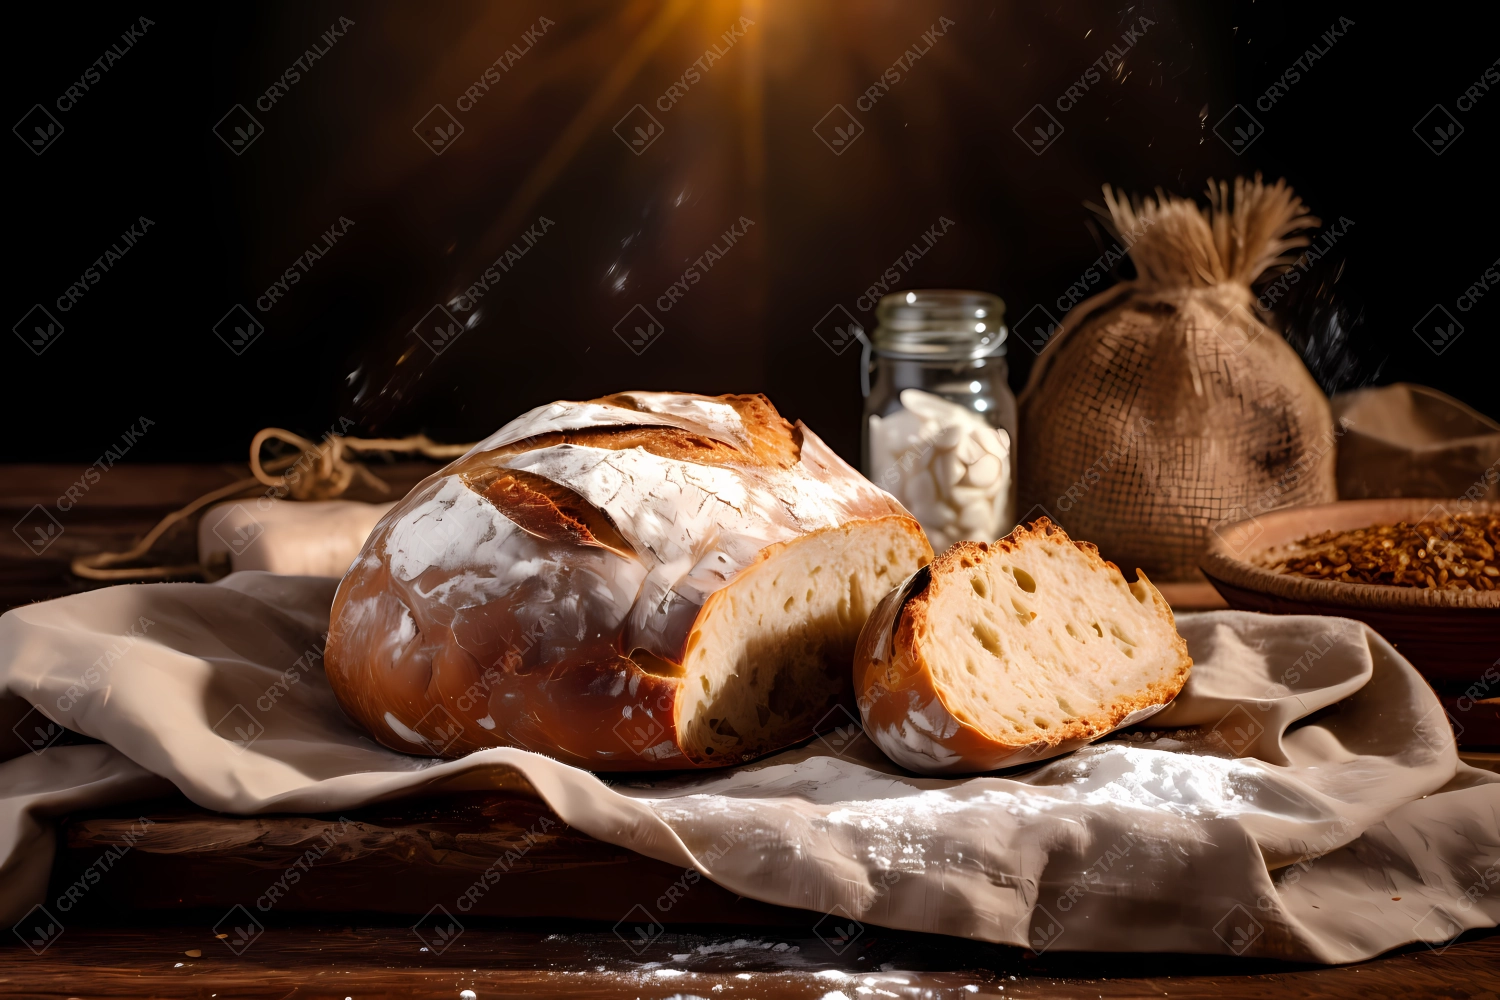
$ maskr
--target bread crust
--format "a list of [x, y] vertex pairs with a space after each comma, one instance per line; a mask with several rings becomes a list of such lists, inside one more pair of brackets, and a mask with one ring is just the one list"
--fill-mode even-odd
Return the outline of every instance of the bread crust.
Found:
[[[919, 524], [898, 503], [855, 472], [804, 426], [784, 421], [764, 397], [641, 392], [545, 406], [522, 416], [420, 485], [377, 526], [335, 595], [325, 664], [333, 690], [346, 712], [386, 746], [408, 753], [454, 757], [491, 746], [519, 746], [600, 771], [724, 766], [780, 748], [761, 745], [743, 754], [706, 757], [686, 752], [681, 731], [687, 656], [699, 628], [745, 574], [790, 545], [865, 525], [916, 544], [932, 558]], [[860, 622], [843, 639], [838, 699], [853, 707], [848, 658]], [[785, 744], [813, 735], [810, 723]]]
[[1187, 680], [1192, 664], [1185, 642], [1176, 631], [1171, 608], [1142, 571], [1137, 573], [1156, 621], [1164, 626], [1175, 667], [1169, 675], [1112, 702], [1096, 712], [1050, 729], [1042, 737], [1021, 743], [986, 731], [949, 710], [950, 701], [924, 653], [923, 636], [944, 626], [932, 616], [934, 602], [945, 586], [968, 586], [967, 569], [1030, 545], [1072, 546], [1086, 557], [1091, 570], [1123, 577], [1116, 565], [1102, 558], [1093, 543], [1073, 540], [1045, 517], [993, 543], [965, 541], [956, 544], [885, 597], [867, 621], [855, 653], [855, 690], [866, 732], [899, 764], [924, 773], [975, 773], [1037, 761], [1077, 749], [1113, 731], [1149, 717], [1176, 697]]

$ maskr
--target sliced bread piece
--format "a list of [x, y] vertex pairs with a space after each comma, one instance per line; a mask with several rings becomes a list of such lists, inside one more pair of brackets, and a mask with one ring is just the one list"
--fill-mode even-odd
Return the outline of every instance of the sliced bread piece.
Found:
[[935, 774], [982, 772], [1055, 756], [1152, 715], [1178, 695], [1193, 665], [1166, 601], [1142, 572], [1133, 585], [1089, 543], [1071, 541], [1062, 529], [1044, 518], [993, 543], [960, 542], [883, 599], [862, 630], [855, 661], [855, 687], [866, 731], [890, 758], [910, 770]]

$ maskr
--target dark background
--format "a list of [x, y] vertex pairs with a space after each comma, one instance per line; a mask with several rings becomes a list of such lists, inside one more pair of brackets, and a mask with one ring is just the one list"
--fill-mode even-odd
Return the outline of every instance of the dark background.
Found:
[[[858, 456], [858, 347], [835, 354], [812, 329], [836, 303], [872, 325], [862, 292], [942, 218], [953, 224], [897, 287], [973, 287], [1001, 294], [1015, 320], [1039, 303], [1049, 308], [1111, 242], [1086, 209], [1103, 183], [1200, 197], [1207, 179], [1257, 171], [1287, 179], [1321, 218], [1353, 224], [1278, 313], [1327, 389], [1408, 380], [1438, 387], [1497, 417], [1495, 330], [1500, 288], [1463, 312], [1456, 303], [1500, 256], [1494, 188], [1499, 86], [1462, 111], [1455, 102], [1500, 56], [1495, 16], [1464, 9], [1287, 4], [894, 2], [521, 2], [501, 4], [299, 4], [210, 10], [29, 5], [11, 11], [9, 114], [18, 123], [40, 102], [65, 130], [40, 156], [14, 135], [8, 141], [10, 264], [4, 303], [13, 324], [40, 301], [66, 328], [39, 356], [14, 334], [4, 341], [5, 461], [92, 462], [146, 416], [153, 424], [128, 461], [241, 460], [253, 431], [274, 424], [317, 438], [328, 430], [473, 441], [533, 405], [630, 388], [767, 393], [787, 416], [804, 419], [849, 459]], [[435, 303], [449, 301], [542, 215], [553, 225], [480, 302], [476, 321], [439, 356], [410, 331]], [[654, 306], [661, 292], [742, 215], [756, 224], [669, 312]], [[53, 303], [141, 215], [156, 225], [65, 314]], [[342, 215], [355, 225], [265, 314], [255, 299]], [[68, 112], [55, 101], [142, 14], [156, 23]], [[1064, 113], [1056, 100], [1143, 15], [1153, 22], [1123, 60]], [[941, 16], [955, 22], [869, 111], [856, 98]], [[255, 100], [342, 15], [355, 22], [268, 112]], [[655, 102], [742, 15], [755, 23], [668, 112]], [[467, 112], [455, 100], [544, 16], [554, 23]], [[266, 332], [237, 357], [212, 330], [236, 302], [251, 308]], [[661, 319], [666, 333], [636, 356], [611, 330], [636, 302]], [[866, 130], [837, 157], [812, 129], [836, 103], [853, 111]], [[260, 120], [265, 133], [237, 157], [211, 130], [238, 103]], [[1265, 134], [1238, 156], [1211, 129], [1239, 102], [1261, 122]], [[638, 156], [611, 129], [638, 103], [665, 127], [661, 137]], [[1037, 156], [1012, 130], [1039, 103], [1064, 126], [1059, 139]], [[440, 103], [465, 129], [438, 157], [412, 128]], [[1440, 157], [1412, 129], [1438, 103], [1464, 128]], [[1465, 329], [1439, 356], [1412, 329], [1438, 303]], [[1268, 86], [1314, 43], [1327, 50], [1267, 112], [1255, 105]], [[1022, 385], [1031, 355], [1013, 345], [1011, 384]], [[1330, 48], [1321, 36], [1343, 16], [1354, 21]]]

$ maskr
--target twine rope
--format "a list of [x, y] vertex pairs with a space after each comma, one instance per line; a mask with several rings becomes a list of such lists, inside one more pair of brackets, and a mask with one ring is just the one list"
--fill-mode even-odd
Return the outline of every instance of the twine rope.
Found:
[[[211, 503], [264, 488], [301, 502], [339, 498], [357, 481], [385, 495], [392, 488], [352, 456], [358, 453], [414, 453], [438, 460], [450, 460], [467, 452], [472, 444], [440, 444], [421, 434], [407, 437], [367, 439], [330, 434], [319, 444], [282, 428], [270, 427], [259, 430], [250, 443], [249, 464], [252, 476], [211, 491], [166, 516], [129, 550], [74, 557], [70, 570], [81, 578], [105, 581], [137, 581], [187, 577], [206, 578], [205, 568], [198, 563], [134, 567], [120, 566], [144, 558], [167, 531]], [[262, 462], [261, 451], [272, 440], [293, 446], [298, 451]]]

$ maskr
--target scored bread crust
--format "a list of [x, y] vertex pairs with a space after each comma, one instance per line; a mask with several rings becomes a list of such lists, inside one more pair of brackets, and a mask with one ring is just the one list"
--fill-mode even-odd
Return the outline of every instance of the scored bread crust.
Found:
[[[1077, 749], [1117, 729], [1136, 724], [1165, 707], [1183, 687], [1193, 664], [1167, 601], [1138, 569], [1139, 582], [1127, 585], [1117, 566], [1101, 557], [1093, 543], [1072, 540], [1045, 517], [993, 543], [959, 542], [886, 596], [866, 621], [855, 655], [855, 689], [866, 732], [894, 761], [911, 770], [930, 774], [975, 773], [1037, 761]], [[934, 636], [944, 632], [950, 636], [964, 624], [941, 619], [934, 607], [949, 587], [970, 588], [975, 568], [1040, 546], [1064, 546], [1081, 554], [1089, 572], [1111, 587], [1125, 587], [1142, 610], [1160, 667], [1157, 677], [1042, 731], [1019, 735], [988, 732], [962, 707], [963, 692], [950, 691], [937, 676]]]
[[343, 709], [383, 744], [404, 752], [452, 757], [494, 745], [524, 748], [597, 770], [643, 770], [731, 765], [798, 742], [846, 717], [838, 706], [854, 707], [851, 662], [860, 628], [879, 595], [933, 556], [921, 527], [894, 499], [865, 480], [800, 423], [785, 422], [764, 397], [628, 392], [588, 401], [551, 403], [521, 416], [418, 486], [377, 525], [335, 595], [324, 667]]

